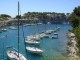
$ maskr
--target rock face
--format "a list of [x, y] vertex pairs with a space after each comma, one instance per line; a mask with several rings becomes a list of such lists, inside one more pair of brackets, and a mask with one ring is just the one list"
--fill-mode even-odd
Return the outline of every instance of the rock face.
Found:
[[77, 49], [76, 44], [76, 40], [75, 42], [76, 38], [74, 34], [75, 33], [70, 32], [69, 32], [66, 34], [69, 40], [68, 41], [67, 52], [68, 50], [68, 56], [72, 56], [71, 57], [70, 59], [75, 58], [77, 58], [77, 60], [78, 60], [78, 55], [77, 57], [76, 54]]
[[[48, 20], [48, 19], [35, 20], [20, 20], [20, 24], [25, 23], [36, 23], [34, 22], [38, 23], [41, 22], [39, 23], [47, 24], [49, 22], [52, 24], [57, 24], [55, 23], [60, 24], [69, 24], [69, 18], [68, 18], [62, 17], [64, 18], [57, 18]], [[13, 23], [17, 24], [17, 20], [9, 20], [11, 21], [7, 22], [7, 24], [13, 24]]]
[[[24, 20], [26, 19], [21, 19], [19, 20], [20, 24], [25, 23], [40, 23], [38, 22], [45, 24], [47, 24], [49, 22], [51, 24], [57, 24], [55, 23], [60, 24], [69, 24], [69, 18], [63, 17], [59, 18], [52, 19], [54, 18], [50, 19], [45, 19], [33, 20], [26, 20], [28, 19]], [[6, 25], [17, 24], [17, 20], [18, 22], [17, 18], [16, 20], [12, 19], [10, 20], [5, 21], [7, 20], [4, 21], [0, 21], [0, 27], [2, 27]]]
[[[25, 23], [35, 23], [36, 22], [37, 24], [39, 20], [19, 20], [19, 22], [20, 24]], [[6, 23], [8, 24], [18, 24], [18, 20], [11, 20]]]
[[7, 25], [6, 21], [0, 21], [0, 27], [3, 27]]

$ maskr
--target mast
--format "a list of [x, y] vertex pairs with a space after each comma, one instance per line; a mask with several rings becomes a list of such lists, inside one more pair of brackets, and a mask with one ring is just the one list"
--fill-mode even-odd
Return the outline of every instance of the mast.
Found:
[[55, 14], [54, 13], [54, 18], [56, 25], [56, 29], [57, 27], [57, 20]]
[[3, 43], [3, 60], [4, 60], [4, 41]]
[[46, 19], [45, 22], [45, 31], [43, 32], [46, 32]]
[[[56, 20], [56, 28], [57, 28], [57, 20]], [[57, 18], [56, 18], [57, 19]]]
[[18, 3], [18, 58], [19, 56], [19, 1]]

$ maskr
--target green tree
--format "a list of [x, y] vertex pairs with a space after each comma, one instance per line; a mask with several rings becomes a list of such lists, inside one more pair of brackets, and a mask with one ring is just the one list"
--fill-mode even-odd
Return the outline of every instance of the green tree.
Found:
[[71, 15], [69, 14], [71, 13], [66, 13], [67, 16]]
[[79, 6], [75, 8], [70, 16], [70, 24], [71, 24], [73, 28], [75, 28], [80, 25], [80, 6]]
[[15, 18], [18, 18], [16, 19], [20, 18], [21, 20], [21, 15], [18, 16], [17, 14]]
[[6, 14], [1, 14], [0, 16], [3, 17], [7, 17], [11, 18], [11, 16]]
[[72, 25], [73, 29], [72, 31], [75, 35], [77, 39], [76, 41], [77, 41], [76, 47], [77, 46], [79, 50], [79, 52], [76, 54], [80, 55], [80, 52], [79, 54], [80, 50], [80, 6], [76, 7], [73, 11], [70, 16], [70, 24]]

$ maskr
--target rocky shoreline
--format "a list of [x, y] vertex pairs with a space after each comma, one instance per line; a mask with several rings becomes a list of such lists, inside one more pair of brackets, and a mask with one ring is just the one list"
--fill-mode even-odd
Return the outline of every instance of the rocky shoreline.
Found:
[[5, 21], [0, 21], [0, 27], [2, 27], [7, 26], [7, 22]]
[[76, 38], [74, 33], [70, 32], [69, 32], [66, 34], [68, 38], [68, 44], [67, 48], [69, 59], [70, 60], [80, 60], [78, 56], [77, 55], [78, 48], [76, 46], [77, 42], [76, 44]]

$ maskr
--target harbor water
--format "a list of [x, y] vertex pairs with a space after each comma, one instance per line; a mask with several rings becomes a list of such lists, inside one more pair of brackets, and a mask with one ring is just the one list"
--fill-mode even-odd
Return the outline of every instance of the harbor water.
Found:
[[[39, 33], [40, 33], [45, 30], [54, 30], [56, 28], [56, 24], [48, 24], [44, 25], [46, 24], [40, 24], [42, 25], [38, 25], [34, 27], [35, 26], [30, 26], [24, 27], [23, 25], [23, 32], [22, 30], [22, 26], [19, 27], [20, 33], [20, 37], [19, 35], [20, 41], [20, 53], [22, 53], [27, 59], [28, 60], [61, 60], [62, 58], [60, 57], [65, 57], [67, 54], [67, 49], [66, 51], [67, 44], [68, 38], [67, 40], [66, 34], [70, 28], [71, 29], [73, 28], [68, 24], [57, 24], [57, 27], [60, 27], [60, 30], [56, 32], [58, 33], [58, 39], [44, 38], [40, 40], [40, 45], [39, 46], [35, 46], [43, 50], [45, 51], [43, 53], [39, 55], [37, 54], [33, 54], [29, 52], [25, 49], [25, 46], [31, 46], [29, 44], [25, 44], [24, 42], [23, 33], [24, 31], [24, 37], [31, 35], [34, 33], [38, 34]], [[13, 30], [9, 29], [9, 25], [8, 27], [3, 27], [8, 30], [5, 32], [0, 33], [0, 60], [3, 59], [3, 41], [4, 43], [4, 60], [9, 60], [6, 53], [8, 49], [7, 50], [6, 46], [12, 46], [16, 48], [18, 47], [18, 36], [17, 38], [18, 34], [18, 30]], [[49, 36], [53, 36], [55, 34], [53, 33]], [[18, 27], [16, 26], [15, 26], [16, 28]], [[7, 35], [7, 37], [4, 36]], [[2, 29], [1, 27], [0, 29]]]

